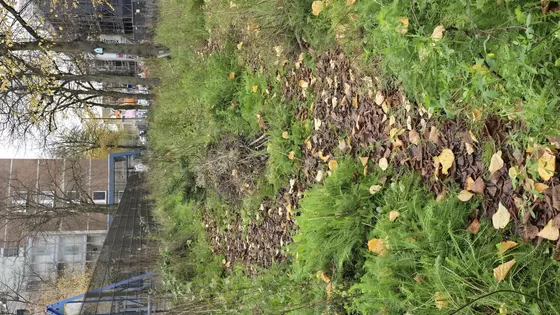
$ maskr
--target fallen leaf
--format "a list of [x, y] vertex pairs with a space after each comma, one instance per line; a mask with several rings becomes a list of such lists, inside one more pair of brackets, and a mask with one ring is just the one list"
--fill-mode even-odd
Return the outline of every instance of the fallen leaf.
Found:
[[324, 156], [322, 151], [320, 151], [318, 152], [318, 156], [323, 162], [327, 162], [330, 158], [330, 155]]
[[461, 201], [466, 202], [470, 200], [473, 196], [474, 194], [466, 190], [462, 190], [458, 195], [458, 199]]
[[511, 215], [510, 214], [508, 210], [503, 206], [501, 202], [500, 201], [499, 206], [497, 211], [492, 217], [492, 222], [495, 229], [502, 229], [506, 227], [510, 220]]
[[353, 98], [352, 99], [352, 106], [356, 108], [358, 108], [358, 95], [357, 95]]
[[237, 44], [237, 49], [240, 50], [241, 50], [243, 46], [243, 42], [241, 42]]
[[473, 121], [476, 121], [480, 119], [481, 115], [481, 111], [477, 109], [473, 109], [475, 110], [472, 110]]
[[516, 242], [512, 241], [505, 241], [498, 243], [496, 246], [498, 250], [498, 255], [502, 255], [503, 254], [508, 250], [518, 245]]
[[253, 85], [252, 88], [252, 92], [255, 93], [258, 91], [258, 85]]
[[262, 118], [260, 114], [256, 114], [257, 120], [258, 123], [261, 129], [266, 129], [266, 126], [263, 119]]
[[328, 163], [329, 170], [333, 171], [337, 169], [338, 168], [338, 164], [336, 160], [330, 160]]
[[381, 106], [384, 113], [387, 114], [389, 110], [389, 108], [387, 104], [387, 102], [382, 102]]
[[480, 177], [476, 179], [476, 181], [470, 187], [470, 191], [471, 191], [475, 193], [483, 195], [484, 194], [485, 186], [484, 180]]
[[315, 131], [318, 131], [320, 128], [322, 124], [322, 121], [320, 119], [316, 118], [314, 118], [314, 125]]
[[399, 25], [401, 26], [397, 27], [397, 31], [404, 35], [405, 34], [407, 33], [409, 24], [409, 20], [408, 17], [400, 17], [396, 19], [403, 25]]
[[448, 300], [447, 295], [443, 292], [439, 292], [439, 291], [434, 293], [434, 298], [436, 307], [440, 310], [447, 307], [449, 303]]
[[449, 149], [443, 149], [438, 158], [439, 158], [439, 162], [442, 166], [442, 174], [448, 174], [448, 170], [452, 167], [454, 160], [454, 156], [453, 152]]
[[375, 102], [377, 105], [381, 105], [384, 102], [385, 98], [380, 90], [376, 94], [375, 98]]
[[558, 240], [559, 236], [560, 236], [559, 229], [553, 225], [553, 220], [549, 220], [546, 226], [539, 232], [537, 236], [550, 240], [554, 241]]
[[230, 72], [229, 77], [230, 81], [231, 80], [235, 79], [235, 73], [234, 72]]
[[475, 218], [468, 227], [467, 230], [469, 232], [475, 235], [479, 232], [480, 228], [480, 221], [476, 218]]
[[301, 88], [303, 89], [307, 89], [309, 85], [309, 83], [307, 81], [303, 80], [299, 80], [299, 83], [298, 83]]
[[283, 131], [282, 134], [282, 138], [287, 139], [289, 139], [289, 135], [287, 131]]
[[516, 262], [516, 261], [517, 260], [513, 259], [509, 261], [505, 263], [504, 263], [493, 269], [494, 276], [499, 282], [503, 281], [513, 266]]
[[413, 130], [412, 129], [409, 133], [409, 139], [412, 144], [417, 145], [418, 145], [419, 139], [419, 133], [417, 131]]
[[347, 6], [351, 6], [355, 4], [356, 2], [356, 0], [347, 0], [346, 3]]
[[312, 4], [312, 13], [314, 16], [318, 16], [323, 9], [324, 7], [324, 2], [322, 1], [314, 1]]
[[389, 118], [389, 126], [391, 126], [395, 124], [396, 120], [394, 115], [391, 115]]
[[468, 177], [465, 184], [465, 190], [470, 191], [472, 190], [472, 186], [473, 186], [475, 182], [472, 178], [473, 177]]
[[515, 166], [508, 168], [508, 173], [509, 177], [513, 180], [514, 179], [516, 179], [519, 174], [518, 175], [517, 167], [513, 167]]
[[372, 195], [377, 193], [378, 192], [382, 189], [382, 186], [378, 185], [372, 185], [371, 187], [370, 185], [369, 191], [371, 195], [372, 193]]
[[550, 179], [553, 175], [555, 170], [556, 157], [547, 150], [544, 150], [543, 154], [541, 156], [538, 160], [538, 166], [537, 170], [542, 179], [546, 181]]
[[388, 160], [384, 157], [383, 157], [379, 160], [378, 164], [380, 168], [384, 171], [388, 169]]
[[548, 190], [549, 186], [545, 184], [541, 183], [536, 183], [535, 186], [535, 190], [540, 193], [543, 193], [547, 188]]
[[400, 215], [401, 214], [397, 211], [393, 211], [395, 210], [391, 211], [390, 210], [389, 216], [389, 220], [390, 222], [394, 222]]
[[295, 156], [295, 152], [294, 151], [290, 151], [289, 155], [288, 153], [288, 158], [291, 160], [293, 160]]
[[443, 25], [439, 25], [435, 27], [430, 37], [435, 41], [438, 41], [442, 39], [443, 37], [443, 33], [445, 30], [444, 26]]
[[379, 256], [383, 256], [386, 254], [386, 250], [385, 241], [384, 239], [372, 238], [374, 239], [369, 240], [367, 246], [368, 244], [368, 250], [379, 255]]
[[360, 160], [362, 164], [362, 166], [366, 167], [364, 166], [366, 166], [369, 159], [369, 157], [365, 156], [367, 157], [359, 157]]
[[470, 155], [475, 152], [474, 147], [472, 144], [465, 142], [465, 147], [468, 155]]
[[343, 153], [346, 152], [347, 148], [346, 140], [342, 139], [338, 141], [340, 142], [339, 143], [338, 147]]
[[476, 137], [474, 135], [472, 131], [469, 131], [469, 134], [472, 139], [475, 143], [478, 143], [478, 141]]
[[319, 277], [322, 280], [326, 283], [332, 282], [331, 281], [331, 280], [329, 276], [324, 272], [320, 272]]
[[492, 156], [489, 168], [490, 174], [492, 174], [497, 171], [501, 169], [504, 165], [504, 163], [501, 157], [502, 153], [503, 152], [499, 151]]
[[429, 136], [429, 140], [434, 143], [437, 144], [440, 142], [439, 133], [439, 132], [435, 126], [432, 126], [430, 130]]
[[316, 182], [321, 182], [322, 180], [324, 175], [324, 171], [323, 170], [319, 170], [317, 173], [316, 177], [315, 178]]

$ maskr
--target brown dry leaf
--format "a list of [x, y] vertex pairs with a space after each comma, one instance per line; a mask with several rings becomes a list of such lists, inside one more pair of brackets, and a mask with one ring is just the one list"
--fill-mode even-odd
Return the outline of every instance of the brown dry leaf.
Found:
[[377, 193], [378, 192], [382, 189], [382, 186], [378, 185], [372, 185], [369, 189], [370, 194], [372, 194], [372, 195]]
[[480, 222], [476, 217], [469, 226], [468, 225], [467, 231], [475, 235], [479, 232], [480, 228]]
[[339, 143], [338, 147], [341, 151], [342, 152], [346, 152], [347, 148], [346, 140], [342, 139], [340, 141], [339, 139]]
[[365, 167], [369, 159], [369, 157], [365, 156], [367, 157], [359, 157], [360, 160], [362, 165], [363, 166]]
[[288, 158], [291, 160], [293, 160], [295, 156], [295, 152], [294, 151], [290, 151], [289, 155], [288, 153]]
[[506, 227], [510, 220], [511, 216], [508, 210], [503, 206], [501, 202], [500, 201], [499, 206], [497, 211], [492, 217], [492, 222], [495, 229], [502, 229]]
[[496, 245], [496, 246], [498, 249], [498, 255], [502, 255], [503, 254], [510, 249], [518, 245], [516, 242], [512, 241], [503, 241]]
[[434, 143], [437, 144], [440, 142], [439, 132], [437, 128], [435, 126], [431, 126], [430, 132], [429, 135], [429, 140]]
[[551, 154], [552, 152], [548, 149], [546, 149], [538, 160], [538, 168], [537, 170], [542, 179], [546, 181], [550, 179], [553, 175], [555, 171], [555, 167], [556, 159], [555, 155]]
[[380, 256], [384, 256], [386, 253], [386, 249], [385, 240], [383, 239], [374, 238], [370, 240], [369, 240], [367, 246], [368, 244], [368, 250], [379, 255]]
[[401, 26], [397, 27], [397, 31], [403, 35], [407, 33], [409, 24], [409, 20], [408, 17], [400, 17], [396, 19], [403, 25], [399, 25]]
[[382, 92], [380, 91], [379, 90], [376, 94], [375, 99], [376, 100], [374, 100], [377, 105], [382, 105], [383, 101], [384, 103], [385, 98]]
[[256, 114], [257, 120], [258, 123], [261, 129], [266, 129], [266, 126], [263, 119], [262, 118], [260, 114]]
[[447, 307], [448, 305], [449, 304], [447, 295], [443, 292], [439, 292], [439, 291], [434, 293], [434, 298], [436, 307], [440, 310]]
[[358, 95], [357, 95], [353, 98], [352, 99], [352, 106], [356, 108], [358, 108]]
[[250, 31], [258, 30], [259, 26], [259, 25], [253, 22], [249, 22], [248, 24], [247, 22], [247, 30]]
[[546, 239], [554, 241], [558, 240], [559, 236], [560, 236], [559, 229], [553, 225], [553, 220], [549, 220], [547, 224], [538, 234], [538, 236]]
[[287, 131], [283, 131], [282, 134], [282, 138], [287, 139], [289, 139], [289, 135]]
[[494, 276], [499, 282], [503, 281], [513, 266], [516, 262], [516, 261], [517, 260], [513, 259], [509, 261], [505, 263], [504, 263], [493, 269]]
[[338, 168], [338, 164], [336, 160], [330, 160], [328, 163], [329, 170], [333, 171], [337, 169]]
[[417, 145], [418, 145], [419, 139], [419, 133], [417, 131], [413, 130], [412, 129], [409, 133], [409, 139], [412, 144]]
[[547, 188], [548, 190], [549, 186], [545, 184], [541, 183], [536, 183], [535, 186], [535, 190], [540, 193], [543, 193]]
[[384, 171], [388, 169], [388, 160], [384, 157], [383, 157], [379, 160], [378, 164], [380, 168]]
[[322, 1], [314, 1], [312, 4], [312, 13], [314, 16], [318, 16], [323, 9], [324, 7], [324, 2]]
[[465, 142], [465, 147], [468, 155], [470, 155], [475, 152], [474, 147], [472, 144]]
[[436, 26], [432, 33], [430, 37], [435, 41], [438, 41], [442, 39], [443, 38], [443, 34], [445, 30], [444, 26], [443, 25], [440, 25]]
[[503, 152], [499, 151], [492, 156], [489, 168], [490, 174], [492, 174], [497, 171], [501, 169], [504, 165], [504, 163], [501, 157], [502, 153]]
[[466, 202], [470, 200], [473, 196], [474, 194], [466, 190], [462, 190], [458, 195], [458, 199], [461, 201]]
[[476, 179], [476, 181], [470, 187], [470, 191], [471, 191], [475, 193], [483, 195], [484, 194], [485, 186], [484, 180], [480, 177]]
[[453, 152], [449, 149], [443, 149], [438, 158], [439, 158], [439, 162], [442, 166], [442, 174], [448, 174], [448, 170], [452, 167], [454, 160], [454, 156]]
[[394, 222], [400, 215], [401, 214], [397, 211], [393, 211], [395, 210], [391, 211], [390, 210], [389, 216], [389, 220], [390, 222]]
[[230, 72], [229, 77], [230, 81], [231, 80], [235, 79], [235, 73], [234, 72]]
[[322, 280], [326, 283], [332, 282], [331, 281], [331, 280], [329, 276], [324, 272], [320, 272], [319, 278]]
[[323, 162], [327, 162], [330, 158], [330, 155], [324, 156], [322, 151], [320, 151], [318, 152], [318, 156]]

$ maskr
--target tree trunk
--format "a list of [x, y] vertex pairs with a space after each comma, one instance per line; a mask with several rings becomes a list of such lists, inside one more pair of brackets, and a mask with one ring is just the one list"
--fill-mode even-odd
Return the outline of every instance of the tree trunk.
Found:
[[90, 53], [95, 54], [95, 49], [102, 48], [104, 53], [112, 53], [132, 55], [140, 57], [156, 57], [168, 53], [168, 48], [156, 45], [148, 44], [116, 44], [100, 42], [81, 41], [61, 42], [54, 42], [45, 40], [41, 41], [17, 42], [7, 49], [12, 51], [31, 50], [44, 50], [65, 53]]
[[84, 90], [64, 88], [59, 88], [56, 90], [60, 92], [69, 93], [75, 95], [90, 95], [103, 96], [119, 98], [132, 98], [150, 100], [154, 100], [156, 95], [152, 94], [127, 93], [114, 91], [92, 90]]
[[[125, 105], [121, 104], [113, 104], [93, 103], [87, 103], [88, 106], [96, 106], [104, 108], [110, 108], [116, 110], [128, 110], [149, 109], [149, 106], [140, 105], [134, 104]], [[101, 119], [107, 119], [105, 118], [98, 118]], [[91, 119], [93, 118], [88, 118]]]
[[60, 75], [56, 76], [57, 79], [65, 81], [75, 81], [108, 83], [124, 85], [132, 84], [132, 85], [155, 86], [160, 84], [160, 80], [156, 78], [143, 78], [131, 76], [124, 76], [101, 74], [95, 74], [91, 75]]

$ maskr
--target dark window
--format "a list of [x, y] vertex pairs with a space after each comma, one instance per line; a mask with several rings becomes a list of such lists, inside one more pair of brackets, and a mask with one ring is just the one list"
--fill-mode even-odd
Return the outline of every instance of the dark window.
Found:
[[17, 257], [19, 254], [19, 248], [17, 247], [11, 247], [9, 248], [4, 248], [4, 257]]

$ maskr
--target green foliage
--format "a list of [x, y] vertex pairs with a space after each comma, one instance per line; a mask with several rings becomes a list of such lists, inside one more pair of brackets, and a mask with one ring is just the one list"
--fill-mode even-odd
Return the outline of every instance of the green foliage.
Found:
[[[367, 314], [383, 310], [391, 314], [430, 314], [439, 312], [434, 299], [437, 291], [444, 297], [446, 304], [444, 311], [455, 310], [466, 306], [461, 314], [485, 314], [489, 311], [497, 313], [504, 309], [503, 314], [558, 314], [556, 307], [560, 301], [560, 297], [555, 293], [559, 285], [560, 264], [550, 258], [550, 247], [536, 248], [529, 244], [522, 244], [501, 255], [497, 254], [496, 244], [503, 240], [501, 235], [486, 222], [482, 222], [481, 229], [477, 235], [469, 234], [465, 228], [466, 217], [477, 204], [460, 202], [455, 197], [437, 203], [433, 198], [428, 198], [416, 181], [406, 178], [398, 184], [393, 184], [384, 195], [384, 209], [399, 209], [401, 216], [394, 222], [379, 220], [369, 237], [384, 238], [388, 243], [387, 255], [381, 256], [369, 253], [364, 266], [365, 273], [360, 282], [351, 288], [352, 293], [362, 293], [350, 306], [351, 310]], [[516, 259], [516, 263], [504, 281], [499, 283], [494, 277], [493, 268], [512, 259]]]
[[379, 184], [380, 173], [371, 173], [364, 177], [361, 164], [348, 160], [339, 161], [339, 167], [333, 172], [331, 176], [325, 179], [323, 184], [315, 186], [307, 192], [301, 202], [301, 215], [296, 220], [299, 227], [298, 233], [294, 236], [295, 252], [298, 261], [305, 273], [313, 273], [319, 270], [332, 271], [336, 278], [345, 277], [353, 277], [363, 258], [367, 238], [367, 233], [376, 222], [376, 208], [381, 205], [382, 196], [381, 192], [372, 195], [369, 190], [370, 186]]

